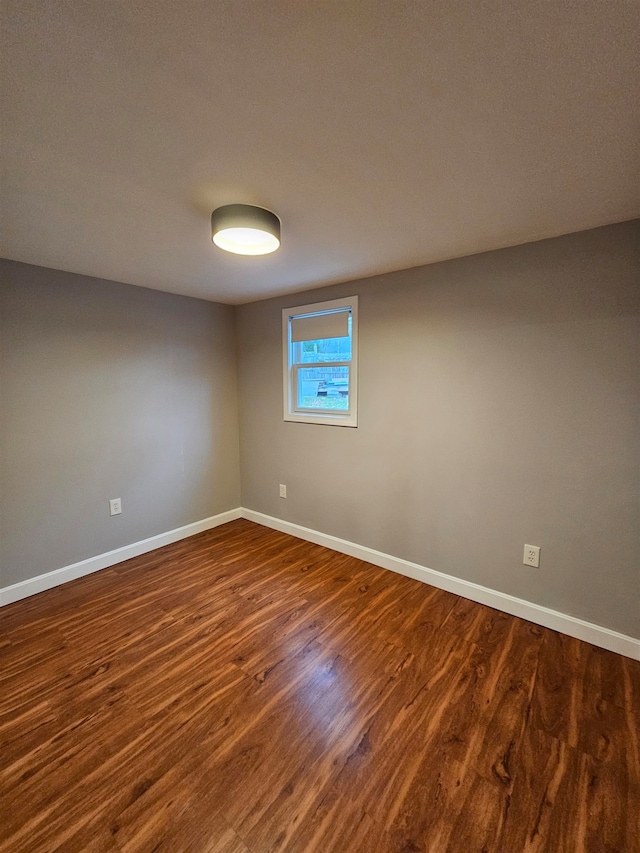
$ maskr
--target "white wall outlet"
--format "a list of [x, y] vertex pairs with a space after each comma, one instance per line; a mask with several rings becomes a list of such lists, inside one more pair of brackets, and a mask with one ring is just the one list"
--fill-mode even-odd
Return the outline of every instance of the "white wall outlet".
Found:
[[109, 504], [110, 516], [114, 516], [122, 513], [122, 507], [120, 497], [115, 499], [110, 499]]
[[280, 498], [287, 498], [287, 489], [286, 485], [280, 483], [279, 488], [279, 494]]
[[525, 544], [524, 549], [523, 564], [532, 567], [539, 567], [540, 551], [540, 546], [537, 546]]

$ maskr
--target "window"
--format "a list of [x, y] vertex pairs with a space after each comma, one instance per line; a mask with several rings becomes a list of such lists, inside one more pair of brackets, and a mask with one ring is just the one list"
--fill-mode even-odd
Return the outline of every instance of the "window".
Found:
[[284, 420], [357, 427], [357, 297], [343, 299], [283, 310], [284, 396]]

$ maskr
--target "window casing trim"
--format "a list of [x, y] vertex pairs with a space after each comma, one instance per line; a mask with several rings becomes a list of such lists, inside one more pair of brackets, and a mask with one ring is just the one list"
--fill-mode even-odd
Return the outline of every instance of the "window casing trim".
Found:
[[[283, 386], [284, 420], [290, 422], [310, 423], [357, 428], [358, 375], [357, 364], [358, 357], [358, 296], [282, 309], [283, 343]], [[315, 362], [300, 364], [294, 362], [290, 328], [292, 318], [298, 318], [315, 314], [330, 313], [350, 309], [351, 317], [351, 360], [336, 362]], [[295, 398], [297, 373], [300, 368], [326, 367], [328, 363], [332, 366], [349, 366], [349, 410], [321, 410], [301, 408], [297, 407]]]

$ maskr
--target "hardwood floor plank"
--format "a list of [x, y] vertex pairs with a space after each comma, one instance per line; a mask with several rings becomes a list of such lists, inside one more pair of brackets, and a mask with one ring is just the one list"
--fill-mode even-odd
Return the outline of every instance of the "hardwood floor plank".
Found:
[[[300, 708], [293, 704], [286, 711], [294, 720], [307, 719], [303, 729], [286, 717], [284, 708], [278, 712], [282, 720], [282, 743], [275, 737], [273, 724], [268, 724], [264, 731], [271, 745], [265, 760], [251, 781], [262, 791], [260, 798], [252, 806], [233, 804], [224, 814], [252, 847], [259, 850], [268, 849], [279, 840], [285, 847], [295, 827], [314, 807], [324, 788], [338, 773], [358, 744], [372, 714], [383, 705], [385, 697], [396, 688], [396, 674], [404, 664], [404, 653], [389, 644], [371, 646], [368, 660], [350, 660], [327, 648], [322, 649], [324, 663], [314, 667], [300, 696]], [[283, 750], [294, 737], [295, 749], [289, 751], [290, 757], [285, 766], [276, 756]], [[295, 813], [295, 821], [290, 820], [292, 809]]]
[[574, 747], [578, 745], [580, 713], [582, 706], [582, 695], [584, 684], [586, 656], [583, 652], [583, 644], [577, 640], [555, 632], [545, 638], [541, 651], [541, 664], [532, 703], [532, 723], [553, 737], [559, 738]]
[[549, 631], [542, 644], [538, 676], [532, 698], [532, 725], [601, 761], [609, 759], [620, 761], [633, 741], [628, 732], [640, 726], [640, 711], [631, 694], [627, 703], [622, 699], [625, 681], [624, 672], [632, 669], [614, 658], [610, 667], [620, 675], [615, 687], [603, 670], [604, 655], [594, 653], [594, 646]]
[[276, 853], [520, 853], [638, 853], [640, 802], [640, 664], [349, 557], [240, 519], [0, 609], [0, 849], [5, 853]]
[[[640, 788], [640, 668], [635, 661], [624, 659], [623, 664], [623, 676], [622, 680], [624, 693], [623, 707], [625, 714], [625, 733], [620, 735], [624, 740], [626, 748], [625, 753], [626, 764], [632, 781], [638, 792]], [[640, 791], [636, 799], [640, 803]]]
[[500, 838], [505, 815], [508, 809], [508, 794], [452, 760], [447, 760], [437, 765], [437, 773], [433, 766], [427, 767], [417, 776], [410, 796], [406, 798], [403, 809], [388, 829], [391, 850], [395, 852], [411, 850], [429, 853], [451, 850], [501, 850]]
[[[339, 777], [331, 790], [331, 819], [319, 821], [326, 832], [332, 833], [334, 821], [347, 810], [357, 815], [360, 808], [378, 822], [382, 820], [385, 833], [404, 806], [417, 776], [425, 766], [430, 766], [439, 740], [441, 719], [463, 691], [464, 673], [469, 667], [469, 646], [462, 641], [439, 635], [434, 638], [430, 652], [422, 659], [410, 656], [395, 674], [393, 688], [381, 697], [382, 701], [363, 726], [360, 737], [347, 757]], [[308, 840], [304, 826], [293, 840], [293, 849], [303, 849]], [[311, 820], [319, 849], [324, 849], [327, 839], [320, 840], [318, 822]], [[321, 814], [327, 807], [322, 798], [318, 803]], [[426, 658], [432, 666], [426, 670], [423, 665]], [[353, 800], [353, 809], [348, 804]]]

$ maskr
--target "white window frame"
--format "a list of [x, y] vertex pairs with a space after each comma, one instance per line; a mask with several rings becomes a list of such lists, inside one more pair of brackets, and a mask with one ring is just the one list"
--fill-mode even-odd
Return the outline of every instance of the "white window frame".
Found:
[[[288, 308], [282, 310], [283, 340], [283, 383], [284, 421], [351, 427], [357, 427], [358, 387], [358, 296]], [[350, 308], [351, 316], [351, 361], [329, 362], [332, 366], [349, 366], [349, 410], [327, 410], [299, 409], [296, 404], [297, 373], [300, 367], [313, 367], [315, 363], [300, 365], [293, 362], [293, 345], [291, 339], [291, 319], [316, 314], [329, 313]]]

